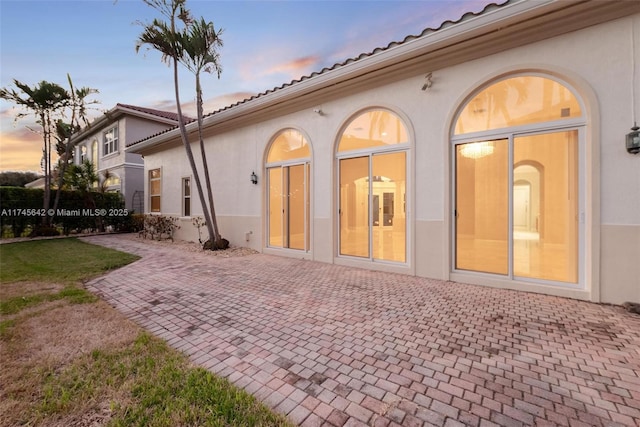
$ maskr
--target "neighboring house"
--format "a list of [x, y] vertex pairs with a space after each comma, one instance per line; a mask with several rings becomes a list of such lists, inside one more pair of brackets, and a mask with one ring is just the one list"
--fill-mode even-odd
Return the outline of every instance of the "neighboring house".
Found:
[[44, 177], [40, 177], [42, 178], [37, 178], [36, 180], [29, 182], [24, 185], [25, 188], [38, 189], [44, 189], [45, 185], [45, 181]]
[[140, 154], [125, 151], [126, 145], [138, 140], [177, 126], [177, 115], [174, 113], [136, 106], [123, 104], [117, 104], [116, 106], [94, 121], [90, 125], [74, 136], [72, 142], [75, 146], [74, 161], [78, 165], [87, 160], [92, 161], [102, 183], [106, 170], [110, 174], [105, 184], [108, 191], [120, 192], [123, 196], [126, 208], [140, 212], [144, 210], [144, 160]]
[[[444, 287], [460, 282], [529, 291], [609, 303], [640, 300], [640, 155], [629, 154], [624, 139], [640, 115], [640, 1], [524, 1], [487, 6], [482, 12], [466, 14], [460, 19], [348, 60], [210, 114], [203, 120], [220, 231], [233, 245], [251, 247], [262, 252], [444, 280]], [[197, 240], [190, 218], [202, 213], [177, 128], [134, 143], [127, 152], [145, 155], [146, 210], [182, 217], [178, 238]], [[196, 149], [195, 122], [188, 125]]]

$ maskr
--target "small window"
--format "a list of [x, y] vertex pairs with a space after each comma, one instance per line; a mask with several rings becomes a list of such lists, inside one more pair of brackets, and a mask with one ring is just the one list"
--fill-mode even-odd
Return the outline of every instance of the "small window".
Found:
[[150, 212], [160, 212], [161, 204], [161, 169], [154, 169], [149, 171], [149, 183], [150, 205]]
[[106, 156], [110, 154], [114, 153], [118, 151], [118, 130], [117, 126], [108, 130], [103, 133], [103, 156]]
[[191, 216], [191, 195], [190, 178], [187, 177], [182, 179], [182, 180], [183, 210], [182, 214], [186, 217]]

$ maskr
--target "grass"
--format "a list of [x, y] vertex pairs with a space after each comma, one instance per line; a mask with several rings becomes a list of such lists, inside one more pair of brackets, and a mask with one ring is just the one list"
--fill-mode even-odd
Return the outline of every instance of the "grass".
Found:
[[0, 372], [0, 426], [32, 425], [182, 426], [291, 426], [285, 418], [272, 412], [250, 395], [203, 369], [192, 365], [186, 357], [133, 324], [81, 286], [82, 281], [134, 261], [138, 257], [71, 239], [53, 239], [0, 245], [0, 290], [4, 296], [0, 302], [0, 357], [3, 366]]
[[226, 380], [218, 378], [204, 369], [191, 366], [185, 357], [171, 349], [162, 341], [143, 331], [132, 345], [116, 350], [96, 350], [84, 356], [58, 374], [49, 373], [44, 381], [43, 400], [33, 408], [39, 419], [70, 411], [78, 401], [98, 401], [116, 393], [120, 394], [127, 389], [127, 398], [125, 404], [109, 398], [110, 417], [108, 426], [129, 426], [133, 425], [160, 426], [188, 425], [201, 426], [286, 426], [286, 422], [281, 416], [275, 415], [251, 396], [238, 389]]
[[27, 296], [19, 296], [0, 301], [0, 315], [16, 314], [23, 309], [47, 301], [54, 301], [62, 299], [66, 299], [71, 303], [79, 304], [95, 302], [97, 297], [83, 289], [72, 287], [67, 287], [59, 292], [52, 294], [39, 294]]
[[140, 257], [86, 243], [74, 238], [40, 240], [0, 245], [0, 283], [7, 283], [21, 281], [34, 281], [39, 282], [73, 284], [131, 263]]

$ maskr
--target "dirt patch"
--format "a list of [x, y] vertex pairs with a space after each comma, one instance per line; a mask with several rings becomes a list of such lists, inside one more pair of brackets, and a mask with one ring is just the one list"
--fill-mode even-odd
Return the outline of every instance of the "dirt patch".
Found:
[[[3, 335], [0, 347], [0, 358], [2, 365], [0, 372], [0, 426], [22, 426], [25, 420], [21, 419], [36, 404], [41, 401], [41, 390], [43, 378], [51, 373], [63, 368], [74, 360], [97, 349], [112, 349], [125, 346], [133, 342], [141, 329], [103, 301], [87, 304], [72, 304], [64, 300], [41, 303], [10, 317], [13, 324]], [[103, 425], [110, 415], [109, 403], [88, 402], [88, 406], [82, 411], [69, 414], [58, 423], [53, 420], [53, 425], [68, 426], [84, 426]]]
[[133, 342], [140, 329], [103, 301], [99, 301], [92, 304], [65, 304], [49, 311], [46, 316], [35, 316], [26, 320], [22, 325], [25, 335], [22, 345], [29, 351], [29, 359], [35, 363], [45, 359], [57, 364], [65, 364], [77, 357], [99, 348], [110, 348]]

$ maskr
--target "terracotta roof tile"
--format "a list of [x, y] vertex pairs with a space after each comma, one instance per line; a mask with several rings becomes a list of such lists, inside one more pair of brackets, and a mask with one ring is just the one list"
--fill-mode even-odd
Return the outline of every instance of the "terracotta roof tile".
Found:
[[[178, 114], [173, 112], [164, 111], [150, 108], [143, 107], [127, 104], [118, 103], [115, 107], [120, 107], [125, 108], [136, 111], [153, 115], [171, 120], [178, 121]], [[187, 122], [194, 120], [186, 116], [185, 116]]]

